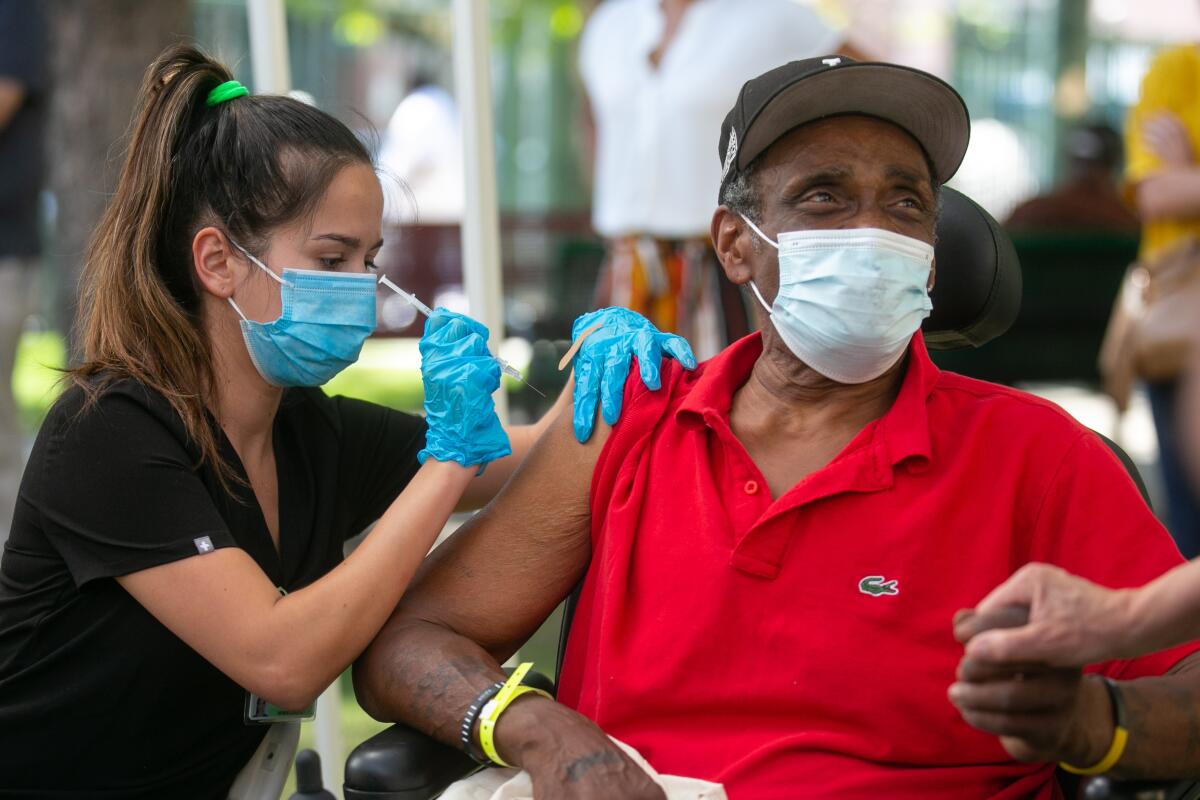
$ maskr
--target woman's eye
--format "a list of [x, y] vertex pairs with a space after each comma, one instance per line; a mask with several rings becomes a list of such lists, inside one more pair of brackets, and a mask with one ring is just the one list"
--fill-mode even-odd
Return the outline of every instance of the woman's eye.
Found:
[[324, 269], [335, 269], [345, 260], [340, 257], [332, 257], [330, 258], [319, 258], [318, 261]]
[[378, 266], [373, 260], [369, 259], [364, 263], [368, 272], [374, 273], [378, 271]]

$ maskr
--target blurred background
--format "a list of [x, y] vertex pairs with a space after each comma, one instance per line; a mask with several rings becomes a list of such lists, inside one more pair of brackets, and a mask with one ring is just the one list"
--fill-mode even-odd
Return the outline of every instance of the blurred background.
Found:
[[[1071, 135], [1078, 125], [1108, 125], [1119, 134], [1155, 50], [1169, 44], [1200, 41], [1200, 5], [1186, 0], [801, 0], [863, 54], [926, 69], [948, 80], [965, 98], [973, 118], [972, 149], [953, 183], [1004, 221], [1020, 202], [1064, 182], [1071, 172]], [[391, 234], [380, 264], [426, 302], [465, 310], [457, 221], [462, 203], [452, 52], [453, 28], [449, 0], [286, 0], [292, 86], [361, 133], [380, 152], [393, 223], [409, 223]], [[504, 316], [514, 361], [529, 362], [538, 340], [568, 337], [571, 319], [591, 306], [604, 251], [590, 224], [591, 164], [586, 120], [588, 100], [576, 66], [579, 38], [595, 3], [584, 0], [491, 0], [491, 72], [504, 276]], [[34, 314], [27, 321], [27, 348], [46, 350], [33, 361], [59, 364], [66, 354], [63, 332], [69, 329], [78, 262], [119, 167], [122, 142], [141, 72], [162, 46], [180, 36], [190, 37], [232, 66], [238, 78], [253, 87], [245, 0], [42, 0], [50, 26], [50, 78], [46, 188], [43, 194], [43, 262]], [[1095, 284], [1075, 286], [1081, 306], [1058, 318], [1059, 331], [1070, 338], [1089, 333], [1096, 344], [1123, 268], [1136, 250], [1136, 241], [1113, 236], [1110, 259], [1122, 270], [1095, 269]], [[1004, 380], [1095, 378], [1095, 353], [1059, 357], [1054, 340], [1042, 340], [1037, 348], [1006, 348], [1005, 357], [1049, 361], [1044, 365], [1007, 365]], [[370, 356], [335, 389], [365, 381], [394, 405], [419, 408], [419, 384], [389, 377], [377, 386], [369, 372], [396, 365], [390, 353], [378, 361]], [[18, 396], [28, 427], [34, 428], [48, 402], [36, 365], [23, 357], [17, 377]], [[381, 337], [419, 335], [413, 310], [397, 299], [381, 301]], [[537, 413], [535, 396], [512, 385], [515, 417]], [[538, 360], [532, 382], [549, 394], [558, 378]], [[394, 344], [403, 364], [411, 363], [411, 347]], [[988, 358], [987, 350], [969, 354], [972, 361]], [[1072, 332], [1074, 322], [1093, 328]]]
[[[1140, 465], [1158, 509], [1166, 508], [1155, 430], [1145, 393], [1136, 389], [1122, 414], [1102, 391], [1096, 358], [1125, 269], [1138, 257], [1140, 221], [1121, 193], [1123, 138], [1150, 62], [1163, 48], [1200, 42], [1200, 3], [1183, 0], [797, 0], [853, 54], [912, 65], [944, 77], [964, 96], [973, 118], [972, 146], [953, 184], [1008, 224], [1024, 268], [1025, 292], [1021, 316], [1009, 334], [978, 350], [937, 355], [946, 368], [1030, 389], [1060, 403], [1084, 423], [1118, 440]], [[596, 7], [625, 0], [490, 0], [490, 74], [503, 275], [504, 356], [552, 400], [564, 379], [556, 367], [575, 317], [600, 301], [607, 248], [592, 219], [594, 126], [579, 62], [580, 40]], [[26, 447], [57, 390], [58, 370], [72, 358], [70, 333], [80, 262], [119, 168], [125, 134], [142, 72], [158, 52], [180, 36], [192, 39], [233, 68], [237, 78], [254, 89], [246, 0], [37, 0], [46, 18], [45, 169], [38, 204], [40, 244], [28, 313], [22, 314], [13, 388]], [[459, 232], [465, 198], [460, 106], [455, 97], [453, 17], [450, 0], [285, 0], [286, 28], [293, 91], [358, 130], [378, 155], [387, 198], [386, 243], [378, 264], [396, 282], [428, 303], [469, 313]], [[380, 328], [359, 362], [327, 388], [416, 412], [422, 404], [416, 341], [422, 322], [398, 297], [380, 294]], [[517, 421], [535, 418], [549, 402], [516, 381], [506, 383], [511, 415]], [[348, 749], [379, 727], [357, 712], [347, 688], [342, 733]], [[718, 130], [712, 129], [707, 155], [716, 164]]]

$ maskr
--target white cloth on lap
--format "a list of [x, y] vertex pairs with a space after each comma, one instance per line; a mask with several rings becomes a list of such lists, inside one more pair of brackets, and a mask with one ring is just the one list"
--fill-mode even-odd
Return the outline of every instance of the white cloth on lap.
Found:
[[[514, 769], [490, 768], [450, 785], [441, 796], [441, 800], [533, 800], [532, 782], [528, 773]], [[728, 800], [722, 785], [697, 779], [659, 774], [631, 747], [613, 738], [614, 743], [641, 767], [664, 791], [668, 800]]]

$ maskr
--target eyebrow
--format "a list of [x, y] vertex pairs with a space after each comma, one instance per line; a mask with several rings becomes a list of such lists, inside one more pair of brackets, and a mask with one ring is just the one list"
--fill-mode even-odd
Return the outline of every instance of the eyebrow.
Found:
[[903, 167], [893, 165], [888, 167], [885, 172], [886, 177], [907, 182], [925, 188], [929, 188], [931, 183], [930, 178], [926, 175], [921, 175]]
[[[326, 240], [335, 241], [344, 244], [349, 247], [356, 248], [361, 245], [361, 240], [355, 237], [334, 233], [328, 233], [315, 236], [310, 240]], [[382, 237], [370, 250], [379, 249], [384, 243]]]
[[838, 183], [848, 179], [854, 172], [846, 165], [832, 165], [819, 168], [813, 171], [800, 174], [785, 182], [781, 189], [781, 196], [788, 197], [793, 197], [801, 191], [807, 191], [810, 187], [823, 184]]
[[796, 179], [794, 183], [812, 184], [842, 180], [848, 178], [853, 174], [853, 170], [847, 166], [841, 165], [834, 165], [828, 167], [822, 168], [814, 172], [803, 174]]

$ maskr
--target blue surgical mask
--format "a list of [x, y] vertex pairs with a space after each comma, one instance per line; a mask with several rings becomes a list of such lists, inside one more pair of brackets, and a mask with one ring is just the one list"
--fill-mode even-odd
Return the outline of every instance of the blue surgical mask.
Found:
[[779, 251], [779, 291], [772, 305], [768, 305], [753, 280], [750, 287], [768, 313], [779, 336], [798, 359], [827, 378], [843, 384], [865, 383], [883, 374], [901, 359], [912, 337], [932, 309], [928, 288], [934, 251], [930, 244], [886, 230], [865, 228], [794, 231], [781, 234], [776, 244], [751, 221], [743, 217], [754, 232]]
[[240, 325], [252, 363], [267, 382], [278, 387], [321, 386], [358, 359], [363, 344], [376, 327], [376, 278], [370, 274], [336, 273], [286, 268], [280, 278], [257, 258], [235, 243], [235, 247], [281, 285], [281, 314], [275, 321], [265, 323], [249, 320], [230, 296], [229, 302], [241, 319]]

